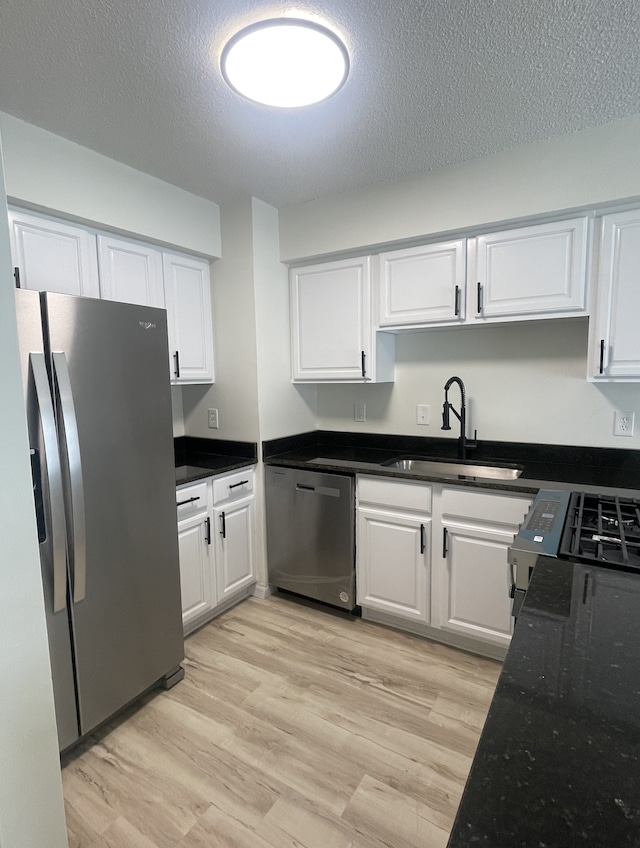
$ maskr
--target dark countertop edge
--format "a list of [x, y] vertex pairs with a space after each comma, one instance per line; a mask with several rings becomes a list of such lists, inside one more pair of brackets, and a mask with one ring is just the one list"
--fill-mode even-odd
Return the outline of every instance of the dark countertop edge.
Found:
[[[486, 719], [446, 848], [467, 848], [471, 843], [491, 846], [507, 844], [533, 848], [543, 845], [565, 848], [579, 844], [596, 848], [638, 844], [638, 805], [626, 815], [611, 801], [624, 796], [625, 787], [633, 799], [637, 796], [640, 728], [637, 710], [627, 708], [623, 719], [617, 704], [635, 704], [638, 688], [638, 574], [590, 564], [539, 556]], [[603, 585], [615, 602], [621, 620], [613, 637], [607, 619], [594, 619], [591, 603]], [[612, 670], [618, 675], [615, 695], [603, 670]], [[559, 827], [549, 839], [549, 822]], [[587, 598], [586, 585], [593, 587]], [[610, 651], [617, 652], [613, 664]]]
[[244, 457], [214, 457], [209, 466], [187, 463], [176, 467], [176, 485], [178, 486], [221, 474], [238, 469], [250, 466], [255, 466], [257, 461], [248, 459]]
[[[302, 451], [319, 451], [314, 455], [327, 456], [338, 456], [326, 451], [373, 452], [383, 453], [388, 457], [409, 454], [437, 456], [455, 461], [457, 457], [457, 439], [431, 436], [426, 437], [339, 431], [317, 430], [262, 442], [262, 455], [265, 460]], [[474, 460], [500, 462], [513, 462], [523, 465], [538, 464], [568, 466], [576, 465], [607, 470], [615, 469], [640, 475], [640, 451], [633, 448], [603, 448], [599, 447], [485, 440], [478, 440], [477, 447], [469, 451], [469, 459]]]
[[204, 456], [211, 455], [215, 456], [242, 457], [255, 462], [258, 458], [258, 443], [220, 439], [188, 436], [176, 436], [174, 440], [174, 450], [176, 465], [190, 464], [191, 456]]
[[[454, 477], [446, 475], [429, 475], [403, 471], [372, 462], [361, 462], [354, 460], [352, 464], [345, 464], [346, 460], [338, 464], [310, 462], [315, 456], [301, 458], [298, 451], [293, 452], [264, 459], [265, 465], [296, 468], [347, 474], [359, 474], [453, 485], [535, 495], [542, 489], [556, 489], [606, 494], [617, 494], [623, 491], [628, 497], [640, 498], [640, 488], [633, 488], [631, 481], [627, 475], [617, 474], [617, 480], [608, 480], [607, 483], [582, 482], [578, 479], [569, 479], [559, 480], [550, 476], [541, 477], [527, 476], [528, 470], [526, 465], [521, 476], [515, 480], [497, 480], [489, 478], [471, 477]], [[603, 469], [597, 465], [592, 471], [591, 478], [607, 476], [602, 474]], [[314, 452], [330, 453], [331, 449], [326, 446]], [[580, 477], [588, 476], [588, 469], [582, 467]], [[640, 484], [640, 474], [638, 474], [638, 484]], [[558, 466], [551, 466], [556, 471]], [[536, 473], [532, 467], [531, 474]]]
[[207, 477], [224, 473], [240, 468], [258, 464], [258, 443], [187, 436], [174, 437], [174, 450], [176, 473], [176, 485], [181, 485], [199, 480]]

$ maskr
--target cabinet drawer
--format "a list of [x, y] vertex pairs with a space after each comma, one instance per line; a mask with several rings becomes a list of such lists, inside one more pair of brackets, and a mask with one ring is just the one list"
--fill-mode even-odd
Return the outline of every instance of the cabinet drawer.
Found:
[[432, 496], [432, 487], [428, 484], [420, 482], [406, 481], [360, 476], [358, 480], [358, 503], [368, 503], [413, 510], [424, 512], [431, 512]]
[[244, 497], [253, 493], [254, 489], [254, 474], [253, 469], [249, 467], [219, 478], [214, 478], [213, 483], [213, 503], [216, 504], [233, 499], [235, 500]]
[[443, 516], [450, 516], [469, 517], [491, 522], [518, 527], [522, 522], [531, 502], [531, 497], [527, 495], [502, 494], [487, 490], [483, 491], [466, 489], [462, 487], [448, 488], [444, 487], [442, 493], [442, 508]]
[[204, 481], [180, 487], [176, 491], [177, 517], [179, 521], [207, 511], [209, 498], [208, 495], [208, 483]]

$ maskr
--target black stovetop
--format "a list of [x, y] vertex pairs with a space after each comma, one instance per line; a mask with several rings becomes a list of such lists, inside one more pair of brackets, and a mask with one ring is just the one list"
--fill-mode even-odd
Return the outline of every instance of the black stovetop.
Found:
[[640, 500], [609, 495], [599, 495], [576, 492], [571, 496], [559, 552], [560, 556], [579, 562], [596, 564], [626, 570], [640, 571]]

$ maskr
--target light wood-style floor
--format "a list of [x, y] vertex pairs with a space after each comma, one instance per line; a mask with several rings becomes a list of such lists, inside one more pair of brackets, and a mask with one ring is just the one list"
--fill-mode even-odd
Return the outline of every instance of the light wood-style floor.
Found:
[[499, 664], [409, 635], [276, 596], [264, 601], [250, 599], [224, 614], [186, 640], [185, 680], [168, 692], [155, 692], [64, 760], [63, 775], [70, 848], [361, 848], [441, 848], [445, 846], [500, 669]]

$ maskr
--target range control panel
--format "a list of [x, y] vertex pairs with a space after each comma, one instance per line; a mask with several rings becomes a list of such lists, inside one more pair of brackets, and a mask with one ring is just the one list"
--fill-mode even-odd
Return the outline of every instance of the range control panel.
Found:
[[518, 538], [534, 543], [539, 548], [539, 552], [552, 556], [557, 555], [561, 536], [570, 498], [570, 492], [551, 490], [540, 490], [534, 501], [516, 538], [516, 545]]

